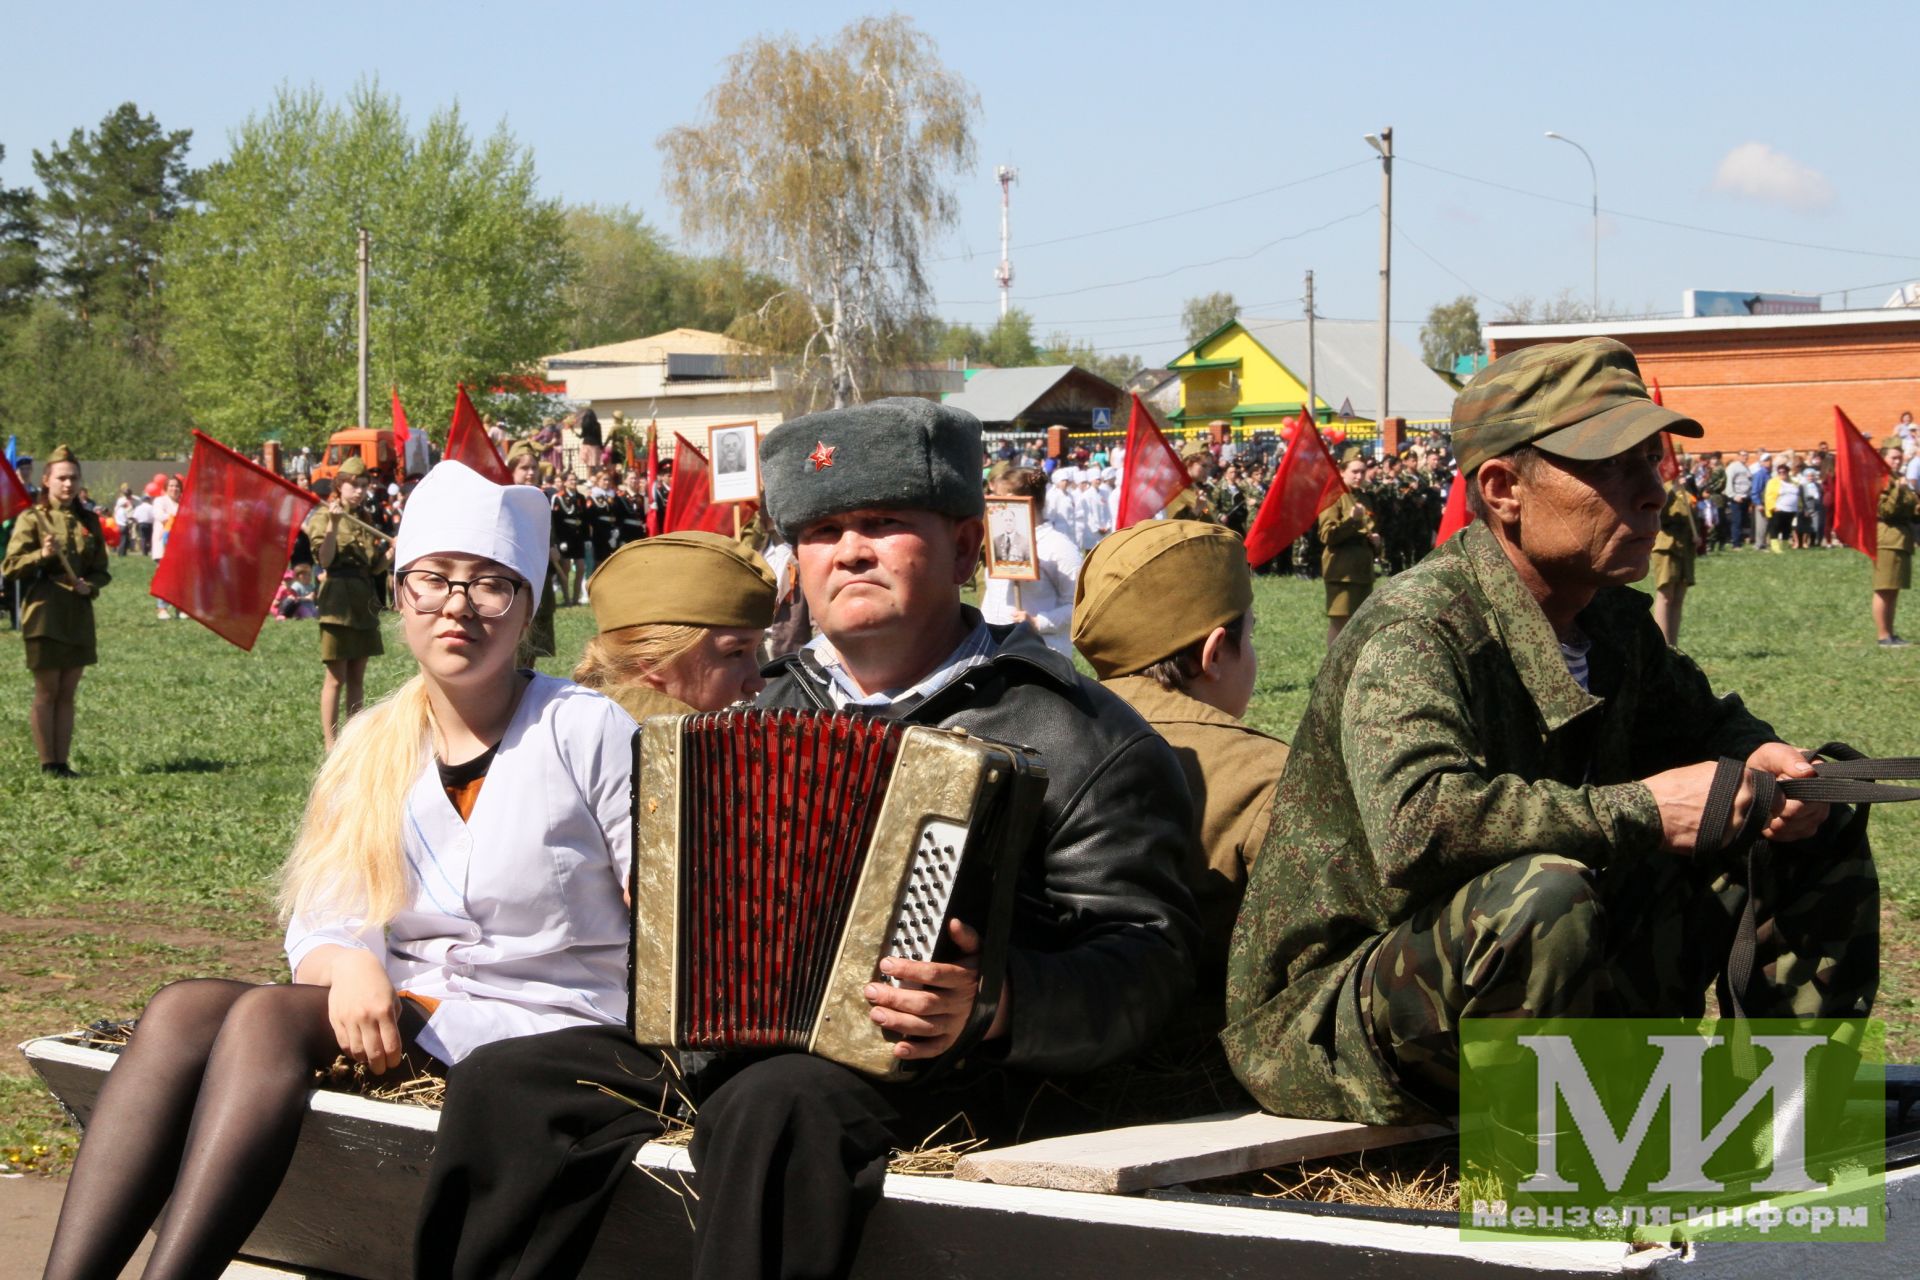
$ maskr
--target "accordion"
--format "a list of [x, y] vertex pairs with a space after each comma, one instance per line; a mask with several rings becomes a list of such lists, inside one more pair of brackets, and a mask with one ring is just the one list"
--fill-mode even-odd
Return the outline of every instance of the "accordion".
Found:
[[963, 1055], [990, 1026], [998, 1003], [1019, 863], [1034, 827], [1047, 778], [1034, 753], [949, 730], [841, 713], [741, 710], [649, 718], [635, 738], [630, 1027], [641, 1044], [689, 1050], [803, 1050], [880, 1078], [903, 1071], [892, 1036], [873, 1022], [862, 988], [883, 978], [877, 964], [888, 955], [935, 961], [953, 959], [947, 921], [962, 918], [982, 933], [980, 992], [966, 1029], [934, 1067]]

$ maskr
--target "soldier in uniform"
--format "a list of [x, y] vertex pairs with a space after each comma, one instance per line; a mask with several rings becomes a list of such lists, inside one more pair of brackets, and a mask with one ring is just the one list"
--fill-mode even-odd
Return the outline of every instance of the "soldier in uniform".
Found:
[[1253, 641], [1252, 580], [1241, 540], [1225, 529], [1187, 522], [1145, 521], [1107, 537], [1089, 556], [1078, 579], [1073, 616], [1073, 642], [1105, 687], [1123, 698], [1172, 746], [1197, 804], [1187, 879], [1199, 909], [1202, 929], [1196, 990], [1211, 1032], [1219, 1030], [1227, 945], [1247, 876], [1268, 829], [1273, 793], [1287, 758], [1286, 744], [1243, 723], [1255, 683], [1258, 659]]
[[1342, 477], [1349, 489], [1319, 514], [1316, 527], [1323, 546], [1321, 568], [1325, 584], [1329, 647], [1340, 634], [1350, 617], [1371, 592], [1374, 575], [1374, 556], [1382, 543], [1369, 510], [1353, 494], [1362, 487], [1367, 466], [1357, 447], [1350, 447], [1344, 455]]
[[1690, 496], [1679, 480], [1667, 484], [1666, 500], [1661, 512], [1660, 531], [1653, 545], [1653, 570], [1656, 589], [1653, 608], [1654, 619], [1669, 646], [1677, 645], [1686, 593], [1694, 584], [1697, 534]]
[[69, 764], [77, 688], [85, 668], [97, 662], [93, 599], [110, 581], [106, 541], [98, 516], [79, 504], [80, 465], [71, 448], [62, 444], [48, 457], [43, 488], [35, 504], [16, 517], [0, 570], [19, 583], [22, 594], [21, 622], [26, 662], [35, 682], [29, 719], [42, 773], [64, 779], [78, 776]]
[[702, 531], [679, 531], [629, 544], [614, 551], [589, 578], [588, 593], [597, 628], [572, 676], [576, 682], [611, 697], [640, 722], [650, 716], [709, 711], [752, 699], [765, 685], [759, 670], [758, 649], [774, 614], [776, 581], [763, 557], [731, 539]]
[[1878, 634], [1878, 644], [1883, 647], [1903, 647], [1906, 643], [1894, 630], [1899, 591], [1910, 588], [1915, 522], [1920, 520], [1920, 496], [1905, 479], [1905, 460], [1900, 445], [1888, 446], [1883, 455], [1890, 472], [1887, 484], [1879, 496], [1872, 611]]
[[[546, 577], [541, 590], [539, 603], [525, 640], [525, 652], [530, 659], [555, 656], [557, 649], [555, 630], [555, 612], [565, 573], [564, 566], [550, 541]], [[506, 459], [512, 483], [539, 488], [540, 454], [532, 440], [522, 438], [511, 446]]]
[[[1632, 581], [1645, 575], [1663, 501], [1658, 431], [1698, 437], [1699, 424], [1650, 402], [1629, 349], [1607, 338], [1527, 347], [1487, 366], [1454, 402], [1453, 436], [1475, 521], [1383, 591], [1334, 647], [1316, 678], [1231, 943], [1225, 1047], [1236, 1076], [1265, 1107], [1282, 1114], [1392, 1124], [1454, 1111], [1462, 1018], [1702, 1015], [1707, 985], [1726, 957], [1751, 893], [1758, 943], [1742, 1004], [1750, 1017], [1850, 1017], [1869, 1011], [1878, 976], [1878, 892], [1870, 851], [1833, 838], [1845, 810], [1777, 798], [1749, 885], [1743, 861], [1693, 852], [1717, 846], [1720, 833], [1700, 831], [1719, 757], [1780, 777], [1809, 777], [1812, 766], [1734, 696], [1717, 697], [1697, 665], [1664, 643]], [[1754, 794], [1750, 774], [1732, 805], [1727, 830], [1740, 831]]]
[[363, 501], [367, 472], [364, 461], [357, 456], [348, 458], [337, 471], [327, 505], [312, 513], [304, 527], [323, 575], [316, 596], [321, 637], [321, 658], [326, 669], [319, 701], [324, 745], [331, 752], [341, 721], [359, 712], [364, 704], [364, 679], [367, 660], [384, 652], [376, 578], [386, 571], [389, 539], [352, 514]]
[[1212, 471], [1212, 455], [1204, 443], [1195, 443], [1182, 452], [1181, 459], [1187, 469], [1190, 482], [1167, 506], [1167, 518], [1215, 522], [1215, 510], [1210, 479]]

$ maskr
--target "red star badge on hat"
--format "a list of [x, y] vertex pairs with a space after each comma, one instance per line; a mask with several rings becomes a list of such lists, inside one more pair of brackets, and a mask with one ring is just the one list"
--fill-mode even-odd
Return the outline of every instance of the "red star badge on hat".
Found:
[[814, 451], [808, 455], [808, 461], [812, 463], [813, 469], [817, 472], [834, 465], [834, 454], [837, 447], [828, 445], [823, 441], [818, 441]]

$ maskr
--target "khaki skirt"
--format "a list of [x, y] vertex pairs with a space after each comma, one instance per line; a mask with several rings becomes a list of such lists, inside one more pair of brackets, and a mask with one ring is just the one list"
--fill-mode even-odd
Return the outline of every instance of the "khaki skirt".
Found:
[[1691, 555], [1663, 552], [1657, 552], [1652, 555], [1655, 588], [1662, 589], [1673, 586], [1690, 587], [1695, 585], [1694, 563], [1696, 559]]
[[1908, 590], [1911, 585], [1911, 569], [1913, 553], [1882, 548], [1878, 550], [1875, 559], [1873, 590]]
[[1327, 581], [1325, 585], [1326, 597], [1326, 615], [1331, 618], [1350, 617], [1371, 593], [1372, 583], [1341, 582]]
[[385, 651], [379, 629], [362, 629], [334, 624], [320, 623], [322, 662], [353, 661], [381, 655]]
[[77, 669], [97, 664], [97, 649], [92, 642], [81, 645], [70, 644], [50, 637], [26, 638], [24, 642], [26, 665], [31, 672]]

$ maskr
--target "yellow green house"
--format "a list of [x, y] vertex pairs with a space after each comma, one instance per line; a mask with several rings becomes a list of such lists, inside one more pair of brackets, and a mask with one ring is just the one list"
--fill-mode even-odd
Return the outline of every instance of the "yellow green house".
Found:
[[[1276, 429], [1302, 412], [1308, 397], [1308, 326], [1305, 319], [1269, 320], [1246, 317], [1227, 323], [1188, 349], [1168, 365], [1181, 380], [1180, 409], [1171, 424], [1190, 431], [1224, 418], [1237, 433]], [[1379, 327], [1371, 321], [1317, 320], [1313, 327], [1314, 415], [1321, 424], [1343, 425], [1351, 438], [1376, 436], [1379, 407]], [[1424, 364], [1416, 353], [1395, 339], [1390, 345], [1389, 412], [1414, 423], [1448, 418], [1455, 390]]]

